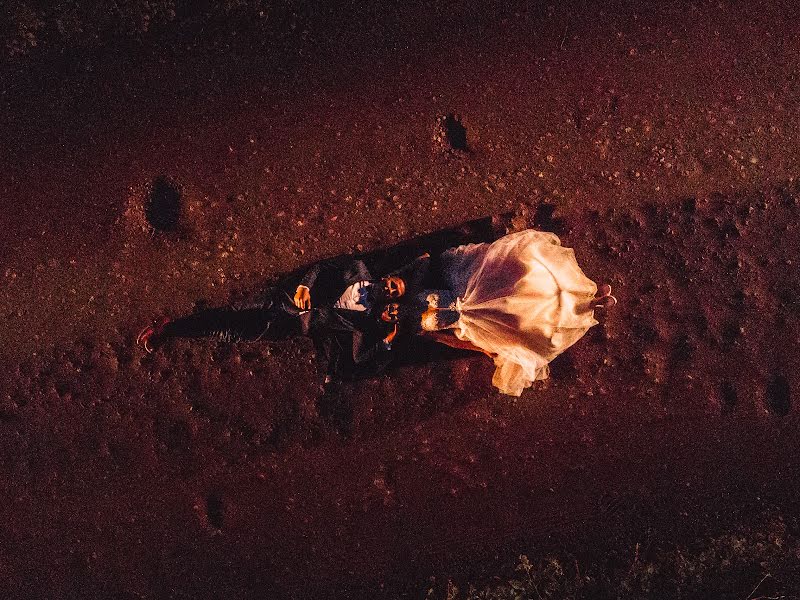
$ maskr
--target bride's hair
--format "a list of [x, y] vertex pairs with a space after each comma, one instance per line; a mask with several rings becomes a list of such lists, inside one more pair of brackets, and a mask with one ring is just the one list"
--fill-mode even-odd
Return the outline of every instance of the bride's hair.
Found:
[[399, 320], [399, 307], [397, 302], [390, 302], [383, 305], [379, 317], [380, 321], [391, 323], [397, 323]]

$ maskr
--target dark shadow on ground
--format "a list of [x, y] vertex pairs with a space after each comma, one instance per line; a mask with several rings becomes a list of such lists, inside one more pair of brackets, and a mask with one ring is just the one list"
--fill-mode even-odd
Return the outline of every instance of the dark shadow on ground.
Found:
[[[363, 260], [374, 277], [381, 277], [402, 267], [426, 252], [435, 256], [450, 248], [471, 243], [491, 242], [506, 234], [511, 220], [512, 214], [502, 214], [469, 221], [459, 226], [441, 230], [389, 247], [362, 254], [351, 255], [351, 258]], [[457, 359], [474, 354], [467, 351], [454, 349], [417, 336], [399, 338], [393, 351], [394, 357], [389, 370], [406, 365], [416, 365]], [[277, 287], [291, 297], [298, 283], [311, 265], [307, 265], [301, 269], [279, 276], [277, 281], [266, 282], [261, 289], [232, 293], [231, 305], [245, 306], [264, 298], [265, 294]], [[371, 372], [353, 375], [354, 381], [375, 375]], [[205, 301], [201, 300], [197, 303], [198, 308], [207, 308]], [[339, 255], [331, 259], [336, 260], [350, 255]], [[277, 341], [272, 339], [263, 341]]]
[[[441, 230], [403, 242], [387, 248], [381, 248], [368, 253], [330, 257], [331, 261], [347, 257], [362, 260], [367, 266], [374, 277], [382, 277], [406, 265], [426, 252], [435, 256], [449, 248], [471, 243], [490, 242], [506, 234], [512, 215], [508, 213], [469, 221], [458, 226]], [[293, 291], [301, 277], [307, 272], [311, 265], [307, 265], [299, 269], [277, 277], [277, 285], [288, 292]], [[276, 282], [272, 281], [265, 285], [275, 286]]]

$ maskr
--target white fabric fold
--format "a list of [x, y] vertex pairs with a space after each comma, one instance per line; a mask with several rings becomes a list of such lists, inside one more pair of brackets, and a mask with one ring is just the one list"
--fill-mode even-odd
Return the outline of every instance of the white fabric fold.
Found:
[[550, 233], [526, 230], [503, 237], [490, 244], [472, 244], [448, 250], [443, 256], [443, 269], [447, 287], [457, 294], [460, 317], [455, 326], [456, 336], [494, 355], [496, 368], [492, 382], [502, 393], [518, 396], [536, 380], [545, 379], [549, 374], [548, 363], [578, 340], [596, 323], [591, 303], [597, 291], [597, 285], [585, 275], [577, 263], [573, 249], [562, 247], [558, 237]]

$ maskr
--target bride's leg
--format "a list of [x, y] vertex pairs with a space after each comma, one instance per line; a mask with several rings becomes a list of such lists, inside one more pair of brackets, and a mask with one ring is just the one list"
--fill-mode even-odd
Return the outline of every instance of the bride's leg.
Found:
[[438, 331], [429, 331], [422, 333], [438, 342], [449, 346], [458, 349], [468, 350], [482, 353], [492, 358], [494, 358], [492, 354], [481, 349], [468, 341], [457, 338], [451, 331], [445, 330]]

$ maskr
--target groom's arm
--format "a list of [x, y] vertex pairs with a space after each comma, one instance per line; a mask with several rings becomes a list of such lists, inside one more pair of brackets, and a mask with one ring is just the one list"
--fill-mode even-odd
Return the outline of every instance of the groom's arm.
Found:
[[317, 263], [310, 268], [304, 275], [301, 280], [296, 289], [293, 299], [294, 304], [301, 310], [310, 310], [312, 306], [311, 299], [310, 289], [316, 281], [322, 268], [322, 263]]
[[363, 364], [375, 360], [385, 360], [392, 348], [392, 344], [397, 334], [398, 330], [397, 324], [393, 324], [384, 337], [370, 343], [368, 340], [369, 336], [359, 331], [353, 331], [353, 359], [355, 364]]
[[294, 302], [297, 307], [303, 310], [308, 310], [317, 304], [317, 298], [312, 298], [312, 293], [316, 284], [341, 287], [343, 292], [347, 286], [358, 281], [366, 281], [372, 278], [364, 262], [357, 259], [344, 258], [322, 261], [314, 265], [305, 273], [295, 291]]

